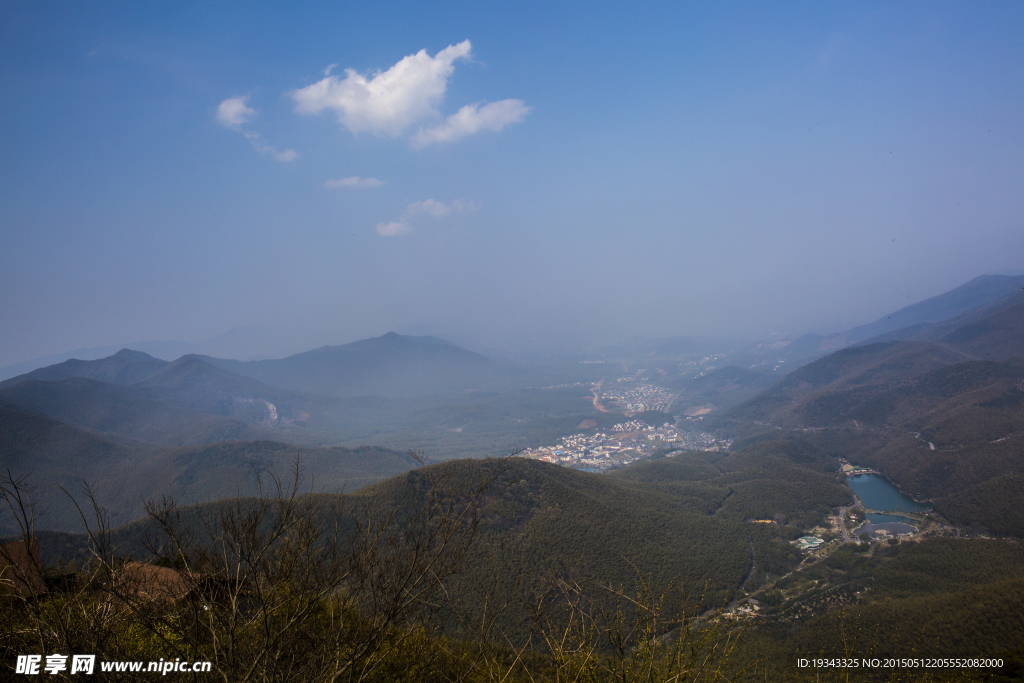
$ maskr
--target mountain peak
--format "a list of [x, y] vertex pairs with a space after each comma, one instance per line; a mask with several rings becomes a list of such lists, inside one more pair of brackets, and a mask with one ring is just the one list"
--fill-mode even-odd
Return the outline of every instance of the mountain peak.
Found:
[[153, 357], [145, 353], [125, 348], [113, 355], [102, 359], [87, 361], [72, 359], [53, 365], [37, 369], [31, 372], [5, 381], [1, 385], [13, 385], [29, 379], [45, 381], [60, 381], [76, 377], [83, 377], [109, 383], [127, 385], [140, 381], [152, 375], [169, 363]]
[[127, 360], [157, 360], [152, 356], [144, 352], [134, 350], [127, 348], [123, 348], [108, 358], [112, 359]]
[[338, 346], [326, 346], [282, 359], [243, 362], [206, 359], [214, 365], [274, 386], [326, 395], [345, 396], [363, 396], [372, 395], [394, 397], [463, 394], [465, 390], [496, 386], [507, 379], [495, 362], [483, 356], [436, 337], [403, 335], [392, 331], [378, 337], [365, 339]]
[[846, 344], [852, 344], [870, 339], [901, 328], [920, 323], [934, 323], [954, 317], [1018, 293], [1024, 288], [1024, 276], [981, 275], [962, 285], [949, 291], [905, 307], [886, 316], [872, 323], [855, 328], [846, 333]]

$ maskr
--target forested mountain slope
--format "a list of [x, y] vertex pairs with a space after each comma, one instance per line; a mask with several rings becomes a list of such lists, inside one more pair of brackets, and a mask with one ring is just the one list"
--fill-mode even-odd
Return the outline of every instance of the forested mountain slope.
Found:
[[[652, 577], [660, 591], [674, 581], [683, 583], [712, 608], [731, 600], [756, 567], [758, 576], [778, 577], [792, 570], [804, 558], [788, 541], [803, 532], [804, 525], [817, 523], [833, 507], [850, 501], [849, 491], [837, 484], [831, 461], [807, 444], [796, 442], [761, 443], [738, 454], [691, 453], [627, 469], [615, 476], [585, 473], [523, 458], [451, 461], [401, 474], [346, 495], [317, 494], [308, 499], [327, 521], [331, 510], [341, 510], [340, 528], [352, 532], [358, 519], [381, 520], [397, 509], [399, 524], [415, 523], [417, 506], [441, 483], [475, 482], [494, 477], [477, 537], [465, 560], [465, 572], [447, 588], [457, 603], [469, 607], [489, 590], [507, 596], [520, 592], [501, 619], [508, 633], [520, 633], [530, 622], [528, 600], [542, 592], [553, 576], [578, 583], [601, 605], [609, 598], [608, 586], [631, 586], [639, 574]], [[122, 552], [143, 552], [148, 522], [139, 521], [114, 529], [113, 540]], [[44, 553], [52, 560], [55, 553], [73, 554], [85, 542], [81, 536], [44, 534]], [[223, 501], [182, 508], [182, 521], [200, 530], [199, 516], [217, 516], [220, 507], [237, 501]], [[750, 515], [774, 515], [781, 521], [779, 526], [747, 522]], [[265, 460], [288, 480], [286, 462]]]
[[166, 366], [168, 362], [155, 358], [144, 353], [127, 349], [123, 349], [113, 355], [99, 360], [86, 361], [71, 359], [61, 363], [37, 369], [25, 374], [8, 379], [0, 383], [0, 387], [10, 386], [28, 380], [53, 381], [65, 380], [74, 377], [82, 377], [115, 384], [132, 384], [148, 377]]
[[199, 445], [219, 441], [270, 438], [272, 431], [233, 417], [204, 413], [154, 398], [153, 394], [132, 386], [117, 385], [79, 377], [58, 381], [27, 380], [0, 390], [0, 397], [13, 406], [89, 430], [165, 446]]
[[983, 308], [995, 302], [1020, 293], [1024, 286], [1024, 276], [982, 275], [950, 291], [911, 305], [887, 315], [872, 323], [855, 328], [843, 335], [845, 343], [852, 344], [864, 341], [912, 325], [936, 323], [960, 316], [970, 311]]
[[[299, 451], [292, 445], [271, 441], [227, 441], [185, 448], [165, 448], [101, 436], [0, 402], [0, 470], [39, 486], [33, 498], [48, 512], [39, 522], [39, 528], [68, 531], [81, 529], [81, 521], [71, 500], [57, 487], [61, 486], [80, 499], [82, 482], [88, 482], [116, 525], [144, 515], [144, 500], [168, 495], [184, 502], [201, 502], [239, 495], [254, 495], [258, 489], [258, 473], [265, 470], [287, 471]], [[353, 489], [420, 465], [407, 454], [376, 447], [349, 448], [321, 447], [301, 449], [305, 474], [313, 479], [318, 490], [336, 491]], [[0, 529], [11, 530], [11, 519], [0, 515]]]
[[936, 341], [957, 329], [1010, 307], [1024, 302], [1024, 290], [966, 312], [938, 322], [914, 324], [863, 340], [857, 344], [866, 344], [889, 341]]
[[934, 499], [936, 508], [962, 524], [976, 524], [1003, 535], [1024, 533], [1024, 517], [1014, 499], [1019, 500], [1024, 462], [1024, 305], [1017, 302], [971, 320], [933, 342], [886, 342], [846, 348], [798, 369], [777, 384], [721, 417], [719, 427], [749, 433], [767, 429], [773, 439], [790, 430], [801, 434], [835, 456], [878, 469], [911, 496]]
[[746, 634], [737, 665], [755, 665], [766, 670], [762, 676], [772, 680], [792, 680], [797, 657], [853, 658], [922, 657], [1006, 657], [1009, 650], [1019, 649], [1024, 635], [1024, 590], [1024, 551], [1019, 544], [996, 540], [935, 539], [881, 546], [863, 553], [850, 546], [774, 585], [767, 593], [757, 595], [765, 607], [755, 628]]
[[502, 385], [516, 374], [509, 367], [440, 339], [429, 337], [414, 337], [388, 333], [381, 337], [363, 340], [340, 346], [327, 346], [281, 359], [244, 362], [209, 358], [203, 359], [219, 367], [280, 387], [330, 396], [353, 396], [368, 395], [397, 397], [462, 394], [467, 390], [478, 390]]

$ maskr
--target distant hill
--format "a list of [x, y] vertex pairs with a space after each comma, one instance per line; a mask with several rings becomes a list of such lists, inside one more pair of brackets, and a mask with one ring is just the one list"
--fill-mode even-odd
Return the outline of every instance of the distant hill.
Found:
[[[280, 359], [247, 362], [194, 355], [184, 356], [173, 362], [164, 361], [140, 352], [124, 349], [107, 358], [85, 361], [73, 359], [8, 379], [0, 383], [0, 388], [31, 380], [56, 381], [82, 377], [109, 383], [161, 390], [164, 398], [174, 394], [176, 404], [218, 414], [232, 414], [222, 406], [210, 409], [220, 396], [247, 394], [251, 397], [264, 397], [275, 391], [280, 401], [297, 400], [294, 391], [331, 396], [377, 396], [397, 398], [420, 396], [462, 395], [469, 391], [491, 390], [509, 386], [522, 372], [507, 363], [495, 361], [435, 337], [414, 337], [389, 333], [377, 338], [367, 339], [340, 346], [328, 346]], [[207, 401], [206, 407], [197, 407], [196, 401]]]
[[761, 341], [729, 357], [732, 364], [774, 372], [784, 372], [849, 346], [892, 341], [936, 341], [960, 327], [1020, 302], [1024, 302], [1024, 276], [982, 275], [950, 291], [906, 307], [885, 316], [871, 323], [833, 334], [808, 333], [791, 340]]
[[965, 324], [941, 337], [939, 342], [980, 358], [996, 360], [1018, 357], [1024, 357], [1024, 301], [996, 311], [977, 320]]
[[28, 411], [46, 415], [88, 429], [139, 439], [161, 445], [195, 445], [233, 439], [283, 438], [279, 430], [291, 430], [289, 440], [308, 440], [295, 432], [323, 401], [291, 391], [266, 385], [256, 380], [213, 366], [194, 356], [187, 356], [172, 362], [162, 361], [134, 351], [123, 350], [111, 357], [92, 361], [69, 361], [32, 372], [0, 383], [0, 396]]
[[856, 343], [863, 344], [891, 341], [936, 341], [955, 330], [963, 326], [974, 322], [1004, 309], [1024, 302], [1024, 292], [1020, 292], [995, 301], [944, 320], [932, 323], [918, 323], [894, 330]]
[[997, 360], [1024, 356], [1024, 292], [1018, 292], [938, 322], [919, 323], [897, 329], [861, 342], [861, 345], [872, 343], [894, 341], [934, 341], [975, 357], [991, 360]]
[[1020, 476], [1024, 468], [1024, 303], [993, 307], [932, 342], [893, 341], [846, 348], [804, 366], [720, 418], [718, 426], [735, 431], [773, 429], [773, 439], [787, 432], [800, 432], [827, 451], [880, 471], [914, 497], [934, 499], [936, 508], [961, 524], [975, 524], [1005, 534], [1024, 534], [1024, 517], [1019, 511]]
[[283, 420], [293, 420], [301, 407], [307, 402], [307, 398], [298, 393], [265, 384], [255, 379], [234, 373], [211, 364], [196, 356], [185, 356], [165, 366], [155, 373], [133, 386], [145, 393], [170, 403], [208, 414], [243, 417], [251, 422], [259, 422], [271, 426]]
[[[268, 468], [284, 476], [290, 469], [297, 454], [301, 455], [307, 486], [311, 477], [317, 491], [351, 490], [420, 465], [407, 454], [377, 447], [344, 448], [340, 447], [301, 448], [273, 441], [229, 441], [184, 448], [163, 448], [95, 435], [44, 416], [29, 413], [0, 399], [0, 471], [10, 471], [14, 477], [27, 476], [29, 482], [39, 487], [33, 497], [47, 513], [39, 522], [39, 528], [73, 532], [82, 528], [76, 509], [58, 485], [80, 498], [82, 481], [88, 481], [94, 488], [98, 501], [107, 509], [114, 525], [142, 517], [145, 499], [167, 495], [186, 503], [257, 494], [257, 473]], [[0, 534], [10, 532], [12, 522], [0, 511]]]
[[[315, 373], [314, 379], [329, 379], [334, 371], [338, 384], [354, 395], [343, 396], [306, 392], [274, 386], [227, 368], [251, 369], [252, 365], [188, 355], [170, 363], [127, 351], [96, 361], [65, 363], [14, 378], [0, 386], [0, 394], [26, 411], [50, 417], [115, 440], [125, 438], [162, 446], [200, 445], [225, 440], [268, 440], [318, 446], [375, 444], [392, 448], [421, 450], [432, 459], [504, 454], [518, 448], [550, 443], [571, 432], [585, 419], [613, 416], [595, 411], [590, 394], [570, 385], [580, 380], [576, 367], [595, 374], [597, 366], [574, 363], [566, 366], [525, 368], [490, 360], [439, 340], [392, 336], [335, 349], [330, 348], [283, 360]], [[124, 359], [146, 361], [146, 370], [130, 376]], [[91, 380], [90, 375], [126, 382], [139, 376], [144, 378], [128, 385]], [[542, 391], [537, 388], [561, 384], [566, 387]]]
[[[406, 472], [343, 496], [319, 494], [314, 499], [322, 510], [338, 509], [343, 513], [342, 528], [352, 528], [346, 516], [381, 515], [417, 500], [433, 478], [450, 482], [479, 481], [497, 469], [498, 474], [486, 514], [460, 576], [447, 590], [462, 605], [481, 598], [480, 588], [508, 595], [520, 589], [525, 597], [540, 594], [552, 574], [578, 583], [605, 607], [610, 594], [598, 586], [632, 585], [638, 574], [651, 577], [659, 594], [672, 580], [681, 582], [712, 607], [728, 602], [750, 573], [752, 560], [764, 575], [780, 576], [791, 571], [803, 558], [787, 540], [804, 523], [815, 523], [834, 505], [850, 502], [850, 491], [837, 484], [833, 461], [803, 442], [760, 444], [737, 454], [691, 453], [626, 469], [614, 475], [591, 474], [523, 458], [458, 460]], [[524, 600], [513, 600], [501, 620], [505, 632], [528, 636], [531, 613]], [[121, 549], [142, 549], [146, 523], [138, 521], [115, 530], [112, 538]], [[221, 504], [214, 502], [183, 510], [183, 521], [195, 525], [197, 515], [216, 515]], [[69, 555], [84, 539], [53, 534], [43, 536]], [[744, 522], [752, 515], [790, 518], [793, 528]], [[45, 545], [43, 553], [52, 558], [54, 545]]]
[[750, 398], [776, 381], [777, 377], [763, 372], [759, 372], [732, 365], [716, 369], [704, 375], [696, 377], [683, 376], [674, 378], [665, 384], [680, 393], [673, 405], [673, 412], [684, 412], [691, 407], [697, 408], [707, 406], [719, 411], [728, 409]]
[[126, 437], [157, 445], [172, 446], [199, 445], [218, 441], [269, 438], [272, 432], [241, 420], [203, 413], [156, 399], [134, 387], [106, 383], [80, 377], [51, 382], [30, 380], [0, 389], [0, 397], [21, 410], [49, 417], [88, 430]]
[[28, 373], [0, 382], [0, 388], [28, 380], [54, 381], [65, 380], [74, 377], [83, 377], [109, 383], [126, 385], [135, 383], [147, 378], [168, 365], [167, 361], [161, 360], [144, 353], [127, 349], [122, 349], [113, 355], [102, 359], [85, 361], [74, 359], [34, 370]]
[[982, 275], [950, 291], [898, 310], [872, 323], [854, 328], [843, 335], [845, 343], [852, 344], [905, 327], [925, 323], [936, 323], [968, 312], [1009, 296], [1020, 293], [1024, 287], [1024, 276]]
[[826, 397], [846, 396], [851, 392], [884, 391], [918, 374], [968, 360], [969, 356], [940, 345], [922, 342], [890, 342], [843, 349], [796, 370], [754, 398], [736, 407], [727, 414], [726, 419], [758, 421], [781, 427], [810, 427], [847, 421], [851, 418], [837, 406], [833, 414], [819, 407]]
[[469, 390], [478, 390], [504, 386], [514, 374], [509, 367], [440, 339], [429, 337], [413, 337], [389, 333], [380, 337], [363, 340], [340, 346], [329, 346], [281, 359], [243, 362], [202, 357], [204, 361], [230, 371], [279, 387], [331, 396], [352, 396], [371, 395], [389, 397], [400, 397], [462, 394]]

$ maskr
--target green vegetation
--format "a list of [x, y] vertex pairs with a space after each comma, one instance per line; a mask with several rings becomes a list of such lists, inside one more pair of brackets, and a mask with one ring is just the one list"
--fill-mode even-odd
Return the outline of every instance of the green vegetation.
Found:
[[895, 545], [848, 545], [754, 594], [765, 605], [757, 624], [745, 637], [740, 659], [749, 664], [757, 657], [772, 678], [793, 678], [795, 657], [940, 657], [992, 657], [1001, 649], [1013, 649], [1024, 637], [1021, 596], [1024, 583], [1024, 546], [1003, 541], [939, 538]]
[[[0, 619], [0, 644], [5, 668], [22, 652], [91, 652], [102, 661], [212, 661], [214, 674], [226, 681], [654, 681], [719, 681], [739, 633], [714, 610], [706, 612], [697, 596], [669, 585], [662, 589], [635, 567], [630, 583], [590, 585], [554, 575], [534, 593], [512, 575], [515, 594], [502, 600], [502, 576], [481, 575], [469, 552], [483, 538], [482, 528], [515, 521], [489, 511], [497, 501], [522, 502], [534, 497], [529, 490], [506, 495], [537, 463], [518, 460], [460, 463], [423, 468], [356, 496], [298, 495], [298, 464], [290, 486], [268, 480], [270, 495], [180, 509], [171, 501], [148, 504], [147, 545], [158, 561], [144, 565], [118, 555], [125, 530], [107, 530], [100, 512], [88, 536], [93, 560], [46, 589], [6, 591]], [[8, 479], [0, 489], [18, 521], [24, 547], [31, 547], [33, 519], [22, 482]], [[41, 563], [30, 554], [20, 563], [10, 543], [0, 548], [0, 554], [18, 576], [42, 575]], [[515, 631], [506, 626], [519, 620], [505, 611], [515, 604], [527, 616], [526, 628]], [[571, 479], [560, 483], [600, 496], [599, 486]], [[127, 674], [104, 676], [104, 680], [136, 680]]]
[[834, 462], [804, 440], [760, 442], [730, 454], [692, 452], [661, 460], [637, 463], [610, 476], [649, 483], [698, 509], [720, 518], [737, 520], [768, 519], [791, 525], [795, 529], [811, 528], [821, 523], [833, 508], [853, 502], [850, 492], [837, 481]]
[[710, 404], [721, 410], [727, 410], [755, 396], [759, 392], [771, 386], [780, 377], [734, 366], [726, 366], [696, 377], [691, 374], [678, 375], [664, 383], [680, 394], [673, 406], [673, 412], [681, 414], [691, 407], [701, 407]]
[[[284, 470], [295, 457], [297, 447], [273, 441], [231, 441], [186, 448], [162, 448], [107, 438], [0, 404], [0, 446], [4, 467], [17, 475], [31, 475], [31, 480], [40, 482], [37, 501], [47, 513], [39, 519], [39, 527], [56, 531], [80, 530], [81, 521], [72, 502], [59, 487], [76, 494], [84, 480], [90, 482], [116, 525], [144, 516], [143, 500], [168, 494], [186, 504], [213, 500], [236, 495], [254, 495], [258, 492], [257, 471]], [[407, 454], [377, 447], [347, 448], [343, 447], [303, 448], [305, 473], [321, 491], [351, 490], [420, 465]], [[7, 511], [0, 510], [0, 533], [12, 533], [13, 523]]]
[[[919, 500], [931, 499], [938, 511], [957, 524], [1000, 535], [1024, 536], [1024, 518], [1018, 504], [1021, 493], [1019, 474], [1024, 468], [1024, 446], [1021, 407], [1024, 403], [1024, 364], [1019, 360], [973, 360], [948, 346], [919, 342], [888, 342], [845, 349], [797, 370], [762, 395], [738, 407], [718, 421], [719, 428], [736, 430], [744, 435], [737, 445], [765, 438], [778, 439], [797, 434], [830, 455], [881, 471], [903, 491]], [[997, 333], [986, 327], [991, 343], [1011, 344], [1012, 330]], [[1016, 315], [1017, 307], [1009, 307], [999, 315]]]
[[[259, 598], [279, 610], [306, 604], [299, 636], [306, 647], [334, 649], [346, 638], [371, 632], [374, 648], [386, 648], [387, 656], [358, 655], [358, 667], [372, 660], [379, 680], [444, 680], [492, 680], [494, 673], [554, 681], [555, 671], [589, 671], [587, 680], [603, 680], [624, 668], [672, 671], [682, 655], [671, 636], [651, 651], [637, 648], [655, 632], [669, 635], [697, 614], [683, 602], [701, 595], [701, 612], [743, 597], [739, 584], [763, 605], [759, 617], [749, 622], [705, 619], [691, 624], [746, 624], [740, 641], [728, 637], [732, 631], [687, 631], [723, 644], [731, 655], [721, 666], [748, 669], [774, 681], [793, 677], [793, 653], [834, 653], [843, 633], [860, 631], [855, 650], [861, 654], [991, 654], [994, 647], [1012, 649], [1024, 633], [1017, 598], [1005, 599], [1024, 582], [1024, 550], [1016, 543], [945, 538], [897, 545], [846, 545], [819, 562], [807, 563], [786, 539], [803, 532], [796, 520], [816, 521], [806, 509], [808, 502], [825, 506], [835, 483], [831, 459], [804, 441], [763, 442], [729, 454], [699, 452], [633, 465], [610, 475], [587, 474], [527, 459], [455, 461], [416, 470], [347, 494], [295, 495], [294, 504], [316, 519], [316, 529], [336, 529], [341, 543], [330, 557], [346, 557], [372, 529], [389, 528], [378, 560], [437, 525], [418, 521], [423, 510], [455, 510], [476, 500], [471, 535], [457, 545], [457, 568], [431, 589], [429, 610], [423, 604], [394, 621], [376, 622], [370, 593], [359, 608], [338, 603], [334, 589], [307, 604], [270, 593]], [[142, 560], [149, 556], [144, 537], [188, 527], [199, 534], [181, 533], [199, 550], [223, 533], [222, 520], [244, 520], [262, 505], [258, 499], [237, 499], [166, 511], [109, 532], [109, 547]], [[118, 657], [146, 659], [175, 653], [176, 640], [147, 629], [161, 622], [184, 638], [194, 630], [180, 612], [135, 600], [133, 608], [99, 630]], [[745, 524], [732, 498], [748, 506], [777, 505], [788, 525]], [[757, 487], [774, 471], [777, 484], [789, 481], [805, 484], [808, 494], [792, 502]], [[56, 546], [69, 558], [89, 544], [84, 537], [40, 535], [50, 559]], [[163, 544], [164, 565], [177, 567], [203, 558], [184, 546]], [[653, 612], [623, 608], [639, 594]], [[81, 583], [81, 600], [100, 600]], [[206, 652], [204, 642], [191, 640], [193, 652]], [[296, 541], [312, 549], [330, 539], [315, 541]], [[344, 635], [323, 639], [324, 627]], [[944, 644], [962, 623], [950, 650]], [[629, 646], [615, 645], [625, 629]], [[752, 546], [755, 571], [748, 581]], [[293, 661], [279, 651], [277, 662]], [[119, 566], [112, 555], [108, 573]], [[574, 644], [558, 650], [556, 642]]]
[[936, 501], [935, 506], [936, 511], [958, 524], [974, 529], [978, 527], [995, 535], [1021, 537], [1024, 533], [1024, 477], [1020, 476], [1007, 475], [1003, 477], [992, 479]]
[[[609, 371], [600, 365], [530, 371], [530, 389], [519, 369], [466, 355], [447, 344], [405, 350], [373, 370], [392, 396], [317, 396], [269, 386], [233, 370], [310, 379], [320, 352], [342, 370], [378, 347], [321, 350], [284, 363], [240, 366], [195, 357], [168, 364], [128, 352], [97, 362], [62, 364], [0, 388], [0, 451], [11, 471], [43, 474], [38, 502], [50, 508], [36, 533], [46, 565], [66, 565], [60, 590], [14, 599], [4, 629], [18, 648], [26, 634], [65, 650], [88, 646], [122, 659], [203, 654], [243, 681], [242, 662], [261, 673], [247, 680], [323, 680], [331, 667], [353, 680], [619, 680], [736, 677], [744, 669], [766, 680], [798, 679], [822, 673], [794, 670], [795, 656], [986, 656], [1016, 652], [1024, 638], [1024, 551], [1018, 542], [976, 539], [978, 535], [1024, 536], [1023, 362], [1005, 356], [1018, 346], [1017, 308], [1006, 306], [998, 319], [981, 316], [942, 343], [886, 342], [845, 349], [802, 368], [712, 423], [735, 442], [728, 452], [663, 452], [607, 474], [589, 474], [531, 460], [480, 457], [553, 442], [566, 434], [606, 430], [626, 416], [595, 411], [586, 381]], [[973, 536], [846, 544], [826, 519], [854, 501], [838, 472], [840, 458], [879, 470], [911, 496], [934, 499], [935, 512]], [[727, 406], [766, 385], [771, 376], [731, 366], [693, 378], [693, 367], [658, 362], [670, 369], [633, 363], [632, 377], [660, 378], [681, 390], [673, 412], [693, 404]], [[133, 558], [189, 575], [194, 601], [154, 601], [117, 588]], [[455, 371], [438, 395], [401, 393], [425, 377], [409, 371], [421, 353], [442, 355]], [[80, 535], [78, 511], [54, 483], [76, 494], [82, 479], [93, 481], [103, 534]], [[294, 457], [301, 443], [302, 467], [293, 480], [313, 481], [308, 493], [265, 495], [275, 482], [258, 473], [285, 470]], [[903, 672], [900, 680], [974, 678], [990, 672]], [[827, 540], [821, 551], [802, 553], [790, 542], [809, 533]], [[18, 530], [17, 507], [0, 518], [0, 533]], [[673, 416], [650, 410], [632, 417], [659, 426]], [[107, 613], [109, 621], [73, 622], [72, 614]], [[181, 502], [145, 506], [142, 500], [165, 494]], [[718, 653], [694, 676], [696, 654]], [[444, 455], [476, 458], [419, 466]], [[197, 620], [196, 604], [214, 605], [214, 613]], [[338, 442], [380, 444], [356, 449], [325, 445]], [[848, 680], [887, 677], [877, 672], [855, 672]], [[427, 457], [391, 451], [412, 444]], [[252, 578], [231, 584], [243, 564]], [[235, 596], [230, 610], [221, 601], [225, 591]], [[293, 654], [317, 652], [303, 664]], [[484, 380], [463, 391], [470, 375]]]

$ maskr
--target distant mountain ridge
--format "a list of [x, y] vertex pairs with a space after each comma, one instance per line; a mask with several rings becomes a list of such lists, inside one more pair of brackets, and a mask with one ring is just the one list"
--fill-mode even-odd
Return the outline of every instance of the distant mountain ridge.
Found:
[[126, 348], [107, 358], [86, 361], [72, 359], [0, 382], [0, 390], [28, 381], [58, 382], [75, 378], [84, 378], [148, 391], [150, 396], [202, 412], [225, 415], [234, 413], [226, 406], [237, 399], [267, 399], [274, 403], [301, 403], [303, 398], [295, 391], [330, 396], [369, 396], [402, 397], [456, 394], [502, 385], [516, 374], [512, 367], [437, 338], [404, 336], [392, 333], [339, 346], [328, 346], [280, 359], [256, 361], [240, 361], [187, 354], [174, 361], [166, 361]]
[[405, 336], [390, 332], [380, 337], [363, 340], [340, 346], [328, 346], [280, 359], [245, 362], [201, 357], [210, 364], [275, 386], [329, 396], [349, 396], [372, 395], [391, 397], [455, 394], [497, 386], [513, 374], [512, 368], [438, 338]]
[[[300, 452], [293, 445], [270, 440], [219, 441], [214, 443], [171, 448], [108, 438], [41, 415], [31, 413], [0, 398], [0, 471], [10, 471], [15, 477], [28, 476], [31, 483], [40, 487], [34, 498], [48, 513], [38, 521], [39, 528], [67, 531], [81, 529], [81, 521], [72, 502], [57, 488], [58, 484], [81, 500], [81, 485], [84, 480], [93, 486], [99, 500], [107, 509], [114, 525], [144, 516], [143, 500], [170, 494], [186, 504], [258, 493], [256, 472], [269, 468], [282, 476], [290, 470], [299, 453], [305, 477], [313, 477], [318, 489], [332, 492], [354, 489], [416, 467], [421, 464], [406, 453], [375, 447], [303, 447]], [[11, 533], [9, 518], [0, 518], [0, 536]]]
[[1002, 535], [1024, 534], [1024, 516], [1019, 507], [1020, 474], [1024, 471], [1024, 303], [1016, 293], [997, 305], [991, 304], [969, 314], [956, 316], [952, 325], [941, 322], [925, 331], [954, 328], [933, 341], [891, 341], [860, 344], [844, 348], [795, 370], [773, 386], [721, 416], [719, 428], [763, 432], [775, 439], [779, 433], [798, 433], [854, 463], [874, 467], [915, 497], [934, 499], [936, 508], [960, 524], [979, 524]]
[[949, 319], [1021, 292], [1024, 287], [1024, 276], [982, 275], [952, 290], [898, 310], [872, 323], [854, 328], [843, 335], [846, 343], [851, 344], [866, 340], [907, 326], [925, 323], [935, 323]]
[[1024, 300], [1024, 276], [982, 275], [952, 290], [900, 309], [871, 323], [833, 334], [807, 333], [789, 341], [761, 342], [730, 359], [729, 363], [754, 367], [785, 363], [787, 367], [798, 366], [848, 346], [887, 341], [937, 341], [943, 336], [968, 323]]
[[124, 349], [110, 357], [91, 361], [71, 360], [0, 382], [0, 396], [25, 410], [64, 421], [81, 428], [140, 439], [159, 445], [194, 445], [223, 440], [265, 438], [276, 436], [269, 428], [285, 426], [304, 419], [305, 412], [301, 410], [307, 399], [298, 393], [266, 385], [256, 380], [215, 367], [197, 358], [187, 356], [171, 362], [156, 359], [144, 353]]
[[[472, 402], [498, 396], [502, 389], [522, 383], [517, 366], [487, 358], [440, 339], [391, 334], [338, 347], [326, 347], [269, 363], [253, 364], [187, 355], [169, 362], [126, 348], [107, 358], [86, 361], [73, 359], [0, 382], [0, 400], [29, 413], [45, 416], [108, 439], [131, 441], [161, 447], [199, 446], [221, 441], [269, 439], [303, 445], [382, 443], [402, 448], [440, 449], [461, 449], [458, 453], [470, 454], [480, 436], [458, 437], [467, 419], [451, 426], [434, 412], [464, 414], [466, 406], [446, 410], [442, 405], [455, 399]], [[491, 411], [486, 419], [489, 428], [517, 432], [522, 431], [500, 411]], [[231, 369], [264, 376], [276, 375], [298, 389], [282, 388]], [[478, 416], [479, 405], [469, 411]]]
[[1020, 297], [1022, 302], [1000, 308], [989, 314], [967, 323], [940, 337], [939, 342], [971, 354], [979, 358], [997, 360], [1024, 356], [1024, 297]]
[[273, 437], [273, 431], [237, 417], [205, 413], [154, 398], [151, 394], [135, 387], [112, 384], [82, 377], [50, 382], [31, 379], [0, 390], [0, 399], [20, 410], [58, 420], [74, 427], [99, 433], [106, 438], [115, 435], [156, 445], [171, 446], [199, 445], [218, 441], [264, 439]]
[[102, 359], [85, 361], [76, 359], [70, 359], [61, 363], [41, 368], [0, 382], [0, 388], [13, 385], [26, 380], [57, 381], [80, 377], [121, 385], [133, 384], [149, 377], [168, 365], [168, 361], [161, 360], [144, 353], [127, 349], [122, 349], [113, 355]]

